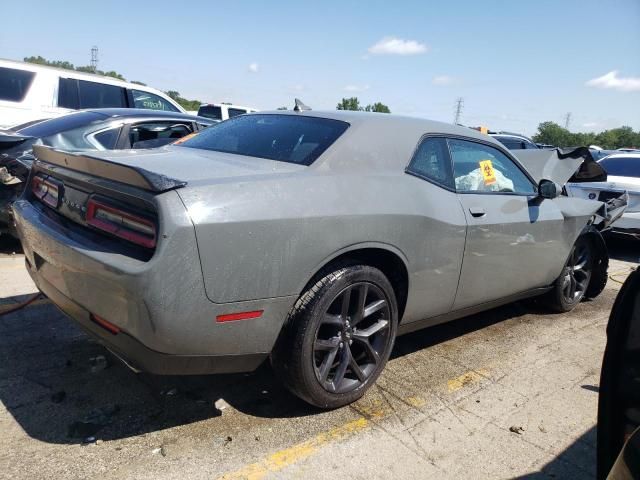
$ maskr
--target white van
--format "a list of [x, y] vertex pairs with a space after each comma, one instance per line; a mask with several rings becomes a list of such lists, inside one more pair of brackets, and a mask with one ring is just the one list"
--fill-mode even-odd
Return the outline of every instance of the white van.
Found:
[[246, 107], [235, 105], [228, 103], [221, 103], [219, 104], [202, 104], [197, 113], [198, 116], [209, 118], [215, 120], [222, 121], [240, 115], [252, 112], [257, 112], [258, 110], [250, 107]]
[[5, 128], [54, 117], [77, 109], [118, 107], [119, 108], [142, 108], [185, 113], [184, 109], [164, 93], [152, 88], [119, 80], [114, 78], [22, 62], [0, 59], [0, 128]]

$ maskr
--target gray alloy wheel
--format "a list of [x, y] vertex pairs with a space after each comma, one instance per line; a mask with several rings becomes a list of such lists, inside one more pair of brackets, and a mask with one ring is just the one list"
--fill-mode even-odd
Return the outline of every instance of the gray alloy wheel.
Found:
[[588, 242], [579, 241], [573, 247], [563, 273], [561, 280], [561, 285], [562, 293], [567, 303], [577, 303], [583, 298], [587, 289], [591, 275], [591, 266], [592, 264], [591, 253]]
[[570, 253], [566, 263], [560, 275], [552, 288], [545, 297], [547, 306], [557, 312], [567, 312], [573, 309], [587, 294], [592, 276], [593, 267], [596, 257], [593, 244], [587, 236], [580, 236], [576, 241]]
[[290, 391], [307, 402], [321, 408], [335, 408], [350, 404], [358, 399], [373, 385], [385, 366], [394, 344], [398, 321], [398, 308], [394, 289], [386, 276], [378, 269], [372, 266], [345, 262], [333, 265], [320, 272], [301, 295], [291, 311], [271, 355], [271, 362], [275, 371]]
[[390, 340], [390, 310], [384, 294], [380, 288], [370, 282], [360, 282], [349, 285], [334, 298], [319, 325], [315, 335], [314, 348], [314, 369], [317, 379], [325, 390], [332, 393], [345, 393], [354, 390], [366, 382], [377, 368]]

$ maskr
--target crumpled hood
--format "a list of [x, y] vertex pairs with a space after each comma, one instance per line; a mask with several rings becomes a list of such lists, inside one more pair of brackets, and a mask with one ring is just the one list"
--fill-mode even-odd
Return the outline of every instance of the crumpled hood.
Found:
[[516, 156], [537, 182], [543, 179], [550, 180], [562, 186], [570, 181], [575, 183], [584, 182], [598, 182], [607, 180], [607, 175], [603, 168], [594, 160], [588, 148], [583, 147], [568, 149], [554, 149], [548, 150], [544, 149], [536, 150], [535, 149], [518, 151]]

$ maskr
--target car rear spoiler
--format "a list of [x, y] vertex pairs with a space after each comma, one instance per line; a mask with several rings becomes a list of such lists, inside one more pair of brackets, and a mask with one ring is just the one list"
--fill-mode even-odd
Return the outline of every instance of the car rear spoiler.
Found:
[[547, 150], [541, 149], [521, 150], [517, 151], [516, 156], [538, 182], [542, 179], [547, 179], [562, 185], [568, 182], [576, 183], [587, 182], [602, 182], [607, 180], [607, 173], [593, 158], [590, 151], [586, 146], [577, 148], [563, 149], [559, 148]]
[[138, 167], [126, 165], [85, 153], [74, 153], [57, 150], [47, 146], [37, 145], [32, 148], [37, 161], [85, 173], [157, 193], [159, 193], [186, 186], [187, 182], [172, 178]]

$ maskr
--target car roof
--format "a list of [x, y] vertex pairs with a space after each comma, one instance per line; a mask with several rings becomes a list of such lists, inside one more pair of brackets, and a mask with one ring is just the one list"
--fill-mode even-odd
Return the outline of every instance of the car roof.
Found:
[[[450, 135], [457, 135], [479, 139], [503, 147], [500, 143], [489, 136], [469, 128], [448, 123], [430, 120], [423, 118], [384, 113], [340, 110], [330, 110], [326, 111], [316, 110], [295, 111], [289, 110], [273, 110], [250, 113], [246, 115], [294, 115], [332, 119], [346, 122], [354, 127], [368, 125], [386, 125], [390, 128], [408, 128], [420, 130], [423, 134], [432, 133], [440, 133]], [[393, 130], [394, 135], [402, 132], [402, 130]]]
[[97, 108], [91, 109], [77, 110], [80, 111], [86, 111], [100, 114], [109, 117], [118, 117], [137, 118], [148, 117], [165, 118], [183, 119], [195, 121], [200, 121], [208, 123], [212, 123], [211, 119], [187, 114], [186, 113], [147, 109], [123, 108]]

